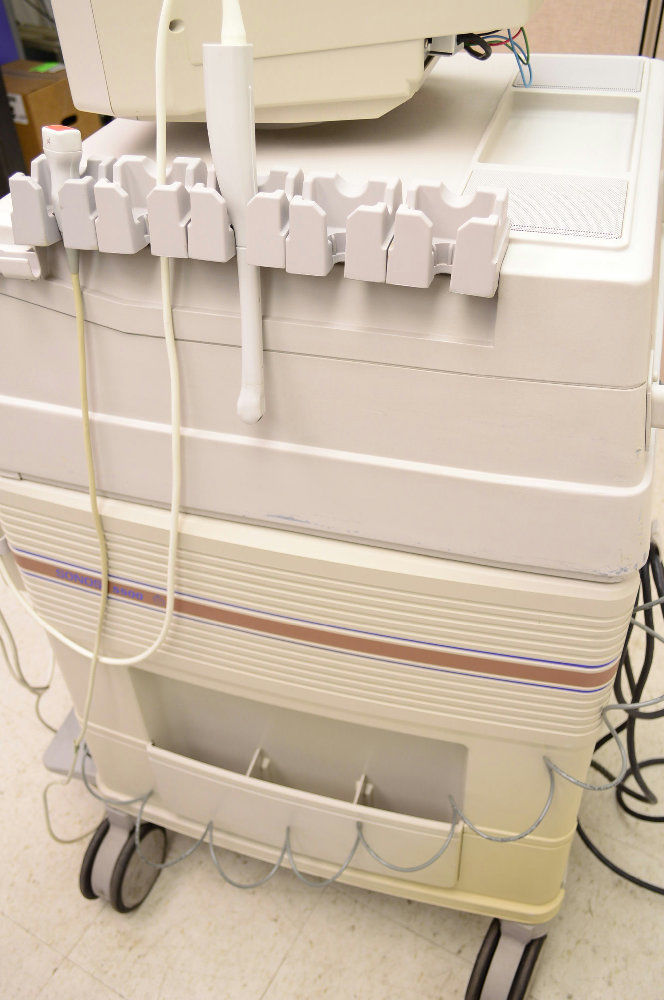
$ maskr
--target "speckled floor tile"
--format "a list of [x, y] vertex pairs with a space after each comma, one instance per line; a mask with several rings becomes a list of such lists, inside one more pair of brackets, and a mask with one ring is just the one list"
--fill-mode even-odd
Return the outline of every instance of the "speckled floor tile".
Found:
[[[34, 711], [35, 697], [10, 679], [4, 663], [0, 661], [0, 725], [3, 736], [3, 769], [12, 774], [22, 773], [46, 748], [52, 736], [39, 722]], [[51, 659], [50, 648], [45, 638], [0, 581], [0, 604], [17, 642], [22, 667], [29, 682], [36, 685], [47, 681], [50, 673]], [[53, 725], [58, 726], [66, 714], [70, 702], [63, 681], [57, 676], [50, 691], [45, 694], [41, 701], [42, 716]]]
[[342, 998], [346, 1000], [436, 1000], [454, 995], [468, 974], [466, 964], [424, 938], [381, 916], [342, 887], [329, 887], [265, 995], [265, 1000], [309, 1000], [313, 998]]
[[3, 914], [0, 915], [0, 997], [10, 1000], [33, 1000], [48, 981], [63, 960], [63, 956]]
[[41, 991], [36, 995], [35, 1000], [113, 1000], [124, 999], [121, 994], [111, 989], [77, 966], [66, 958], [57, 969]]
[[[184, 862], [163, 872], [145, 903], [135, 912], [121, 916], [107, 906], [73, 949], [69, 958], [130, 1000], [250, 1000], [261, 997], [296, 938], [317, 900], [317, 895], [309, 892], [287, 872], [279, 873], [270, 890], [239, 891], [222, 883], [203, 849]], [[233, 876], [251, 881], [266, 870], [262, 865], [220, 852], [220, 858]]]
[[377, 915], [392, 920], [401, 926], [471, 964], [474, 960], [476, 952], [484, 936], [488, 921], [485, 917], [414, 902], [401, 898], [344, 886], [343, 890], [363, 905], [369, 907]]
[[[52, 778], [37, 758], [24, 772], [5, 775], [0, 787], [0, 842], [2, 846], [2, 862], [0, 866], [0, 907], [15, 921], [61, 952], [66, 953], [97, 915], [78, 891], [78, 875], [85, 842], [69, 845], [58, 844], [49, 837], [45, 825], [41, 799], [43, 787]], [[55, 789], [52, 798], [52, 817], [55, 830], [65, 836], [89, 830], [99, 822], [101, 810], [99, 804], [91, 800], [78, 781], [64, 789]]]
[[[664, 994], [661, 977], [664, 951], [664, 901], [620, 880], [592, 857], [578, 838], [573, 845], [567, 880], [567, 892], [561, 912], [553, 923], [541, 957], [532, 993], [539, 1000], [601, 1000], [631, 998], [642, 1000], [660, 1000]], [[630, 862], [636, 866], [640, 860], [635, 850]]]

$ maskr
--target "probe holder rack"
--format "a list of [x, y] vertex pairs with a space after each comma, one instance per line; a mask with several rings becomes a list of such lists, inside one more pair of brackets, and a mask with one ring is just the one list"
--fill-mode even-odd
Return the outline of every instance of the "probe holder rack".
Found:
[[435, 274], [451, 274], [450, 291], [463, 294], [491, 297], [495, 294], [501, 267], [509, 240], [509, 222], [507, 212], [507, 191], [496, 192], [480, 190], [469, 196], [456, 197], [444, 184], [419, 183], [408, 190], [406, 201], [396, 212], [392, 242], [388, 248], [387, 283], [425, 288], [430, 285]]
[[247, 211], [248, 240], [247, 245], [248, 260], [257, 266], [285, 268], [288, 273], [322, 276], [328, 275], [335, 263], [345, 261], [345, 276], [372, 281], [384, 281], [388, 238], [392, 218], [401, 199], [401, 183], [399, 179], [369, 180], [359, 185], [348, 181], [336, 174], [312, 174], [304, 177], [301, 193], [273, 187], [267, 191], [265, 185], [249, 203]]
[[174, 158], [165, 185], [157, 185], [155, 165], [148, 157], [129, 155], [115, 159], [89, 158], [80, 177], [65, 181], [59, 192], [60, 229], [54, 213], [50, 174], [44, 155], [33, 160], [30, 178], [16, 173], [10, 180], [13, 237], [17, 244], [32, 246], [48, 246], [63, 240], [65, 247], [76, 250], [98, 250], [105, 253], [135, 254], [149, 244], [154, 255], [224, 262], [235, 255], [235, 241], [225, 201], [217, 189], [214, 171], [196, 156]]
[[[509, 239], [506, 191], [479, 191], [458, 198], [442, 184], [419, 183], [409, 187], [404, 204], [400, 179], [372, 179], [356, 184], [334, 174], [303, 175], [302, 170], [273, 169], [259, 178], [259, 191], [247, 205], [247, 261], [255, 266], [285, 269], [288, 273], [318, 276], [328, 275], [336, 262], [344, 262], [344, 276], [359, 280], [423, 288], [429, 287], [436, 274], [450, 274], [450, 291], [476, 296], [493, 297]], [[214, 171], [199, 157], [175, 157], [164, 185], [156, 184], [154, 162], [145, 156], [127, 155], [115, 159], [89, 158], [80, 178], [68, 179], [59, 190], [59, 225], [54, 211], [49, 166], [43, 154], [32, 162], [30, 178], [16, 173], [10, 180], [13, 237], [17, 245], [44, 248], [62, 239], [66, 248], [132, 255], [149, 245], [156, 256], [224, 262], [235, 256], [235, 239], [225, 199], [218, 191]], [[28, 277], [34, 272], [23, 262], [18, 269]]]
[[409, 189], [403, 205], [400, 180], [370, 180], [359, 186], [331, 173], [306, 176], [300, 193], [292, 182], [289, 190], [279, 184], [279, 171], [275, 171], [247, 207], [247, 254], [249, 262], [258, 266], [285, 269], [288, 273], [322, 276], [329, 274], [335, 263], [344, 261], [344, 276], [360, 280], [426, 288], [437, 274], [451, 274], [450, 291], [477, 296], [492, 297], [496, 291], [500, 270], [510, 237], [506, 192], [479, 191], [469, 196], [456, 196], [442, 184], [417, 183]]

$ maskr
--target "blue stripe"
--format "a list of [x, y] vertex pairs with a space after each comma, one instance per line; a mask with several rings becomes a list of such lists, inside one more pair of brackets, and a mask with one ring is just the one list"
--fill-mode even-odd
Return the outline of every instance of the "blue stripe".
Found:
[[[266, 641], [274, 641], [316, 650], [323, 648], [330, 652], [348, 656], [358, 659], [408, 667], [430, 672], [481, 679], [558, 691], [564, 691], [576, 694], [589, 694], [605, 690], [611, 683], [595, 688], [577, 688], [524, 680], [474, 672], [464, 671], [460, 669], [436, 667], [357, 653], [317, 644], [288, 639], [284, 637], [263, 634], [254, 630], [242, 628], [174, 612], [172, 617], [220, 628], [224, 630], [248, 635]], [[74, 585], [24, 570], [20, 570], [23, 574], [43, 582], [53, 583], [79, 593], [83, 591], [90, 593], [98, 593], [94, 590]], [[109, 595], [108, 600], [136, 608], [156, 610], [164, 613], [163, 609], [154, 606]]]
[[[514, 660], [554, 666], [561, 666], [585, 670], [599, 670], [613, 665], [617, 661], [617, 657], [596, 665], [581, 664], [567, 661], [562, 661], [505, 653], [497, 653], [492, 651], [419, 640], [326, 623], [289, 616], [199, 596], [176, 590], [174, 595], [204, 603], [208, 603], [260, 616], [359, 635], [433, 648], [486, 656], [496, 659]], [[53, 563], [63, 565], [99, 576], [100, 570], [46, 556], [16, 547], [17, 552]], [[137, 586], [166, 592], [166, 588], [158, 585], [149, 584], [130, 578], [109, 574], [109, 579], [127, 582]]]

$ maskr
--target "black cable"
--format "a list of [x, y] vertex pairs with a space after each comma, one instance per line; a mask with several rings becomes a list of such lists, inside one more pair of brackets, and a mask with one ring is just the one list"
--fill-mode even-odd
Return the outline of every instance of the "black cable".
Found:
[[[622, 782], [616, 789], [616, 796], [619, 804], [623, 811], [635, 818], [647, 822], [664, 823], [664, 815], [652, 815], [636, 811], [626, 804], [623, 799], [624, 794], [630, 794], [636, 798], [642, 798], [628, 788], [624, 787]], [[641, 771], [649, 767], [656, 766], [664, 764], [664, 758], [658, 757], [640, 761], [638, 766]], [[631, 767], [625, 774], [625, 780], [631, 776], [632, 770]], [[655, 803], [658, 800], [654, 798]]]
[[630, 655], [627, 649], [623, 664], [625, 673], [630, 691], [630, 700], [633, 700], [636, 683], [635, 677], [632, 669]]
[[657, 58], [657, 51], [659, 46], [659, 42], [661, 33], [664, 13], [664, 5], [660, 9], [654, 43], [653, 48], [653, 57]]
[[[645, 780], [642, 772], [648, 768], [664, 765], [664, 758], [650, 758], [639, 762], [636, 750], [636, 722], [645, 719], [653, 720], [664, 716], [664, 709], [650, 711], [626, 709], [628, 716], [616, 729], [618, 733], [625, 732], [628, 758], [630, 766], [615, 789], [616, 800], [619, 806], [626, 814], [645, 822], [664, 823], [664, 815], [650, 815], [634, 809], [626, 802], [626, 796], [641, 803], [655, 804], [657, 799]], [[635, 673], [628, 647], [634, 633], [632, 620], [627, 631], [625, 642], [614, 682], [614, 691], [617, 701], [622, 704], [638, 703], [642, 697], [654, 662], [655, 636], [646, 632], [645, 650], [640, 668]], [[660, 599], [664, 596], [664, 566], [657, 546], [652, 543], [646, 564], [640, 572], [640, 587], [635, 606], [635, 619], [637, 606], [651, 604], [652, 598], [651, 580]], [[657, 894], [664, 895], [664, 888], [632, 874], [609, 859], [595, 844], [577, 820], [577, 830], [583, 842], [599, 861], [616, 874], [640, 887]], [[648, 629], [654, 632], [654, 607], [645, 607], [640, 612]], [[591, 766], [610, 781], [615, 780], [615, 775], [596, 760], [591, 760]], [[595, 753], [612, 738], [611, 734], [607, 734], [595, 743]], [[623, 691], [623, 677], [629, 689], [629, 699], [625, 698]], [[640, 790], [629, 787], [626, 782], [632, 778]], [[658, 604], [659, 608], [664, 618], [664, 605]]]
[[[648, 786], [642, 775], [636, 753], [636, 719], [630, 715], [626, 729], [626, 739], [628, 756], [632, 775], [644, 795], [644, 800], [652, 804], [656, 803], [657, 799]], [[640, 702], [651, 670], [654, 657], [655, 640], [652, 634], [646, 633], [646, 650], [644, 658], [644, 663], [637, 677], [633, 693], [630, 699], [634, 704]], [[647, 604], [652, 600], [652, 594], [650, 580], [650, 570], [652, 557], [649, 553], [649, 560], [640, 572], [643, 599], [642, 603]], [[644, 613], [645, 624], [652, 630], [654, 626], [654, 618], [653, 609], [649, 608]]]
[[639, 46], [639, 54], [640, 56], [644, 55], [644, 48], [647, 29], [652, 4], [652, 0], [647, 0], [644, 15], [642, 27], [642, 31]]
[[[658, 547], [653, 544], [648, 562], [659, 600], [664, 599], [664, 567]], [[640, 719], [649, 720], [664, 718], [664, 708], [650, 710], [640, 710], [632, 712], [631, 716], [635, 721]], [[649, 611], [653, 614], [655, 606], [659, 608], [664, 618], [664, 607], [662, 603], [651, 602], [654, 607], [649, 609], [643, 608], [644, 612]], [[653, 616], [650, 621], [646, 620], [646, 624], [652, 629], [654, 622]], [[648, 666], [648, 672], [652, 664], [652, 660]], [[628, 632], [628, 636], [632, 633]]]
[[659, 886], [632, 874], [621, 868], [613, 862], [597, 848], [595, 844], [591, 841], [579, 822], [577, 822], [577, 831], [582, 841], [595, 857], [616, 874], [638, 886], [652, 892], [662, 895], [664, 895], [664, 886]]
[[465, 51], [474, 58], [480, 61], [486, 61], [492, 56], [492, 48], [489, 42], [481, 35], [474, 33], [465, 33], [457, 36], [457, 42], [463, 45]]

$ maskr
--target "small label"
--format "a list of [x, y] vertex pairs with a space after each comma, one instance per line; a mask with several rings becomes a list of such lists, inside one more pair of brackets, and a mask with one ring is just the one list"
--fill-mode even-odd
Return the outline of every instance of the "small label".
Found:
[[59, 72], [65, 69], [65, 64], [61, 62], [45, 62], [30, 68], [30, 72], [49, 73]]
[[13, 93], [7, 93], [7, 97], [14, 124], [28, 125], [28, 118], [26, 109], [22, 95]]

